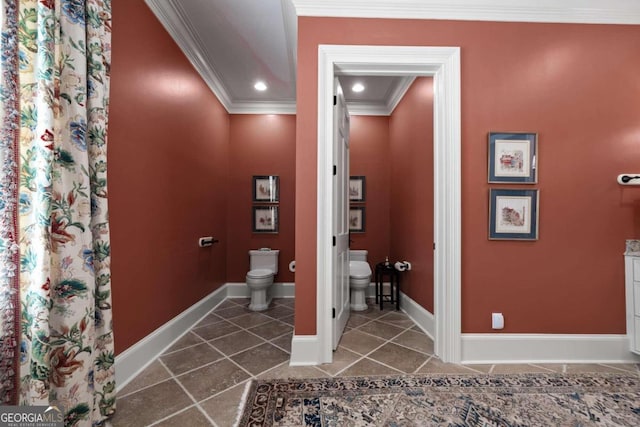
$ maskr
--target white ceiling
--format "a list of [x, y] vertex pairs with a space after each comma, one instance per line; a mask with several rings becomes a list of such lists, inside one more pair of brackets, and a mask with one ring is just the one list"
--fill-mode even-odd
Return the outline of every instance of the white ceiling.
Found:
[[[231, 113], [295, 113], [297, 16], [324, 16], [478, 20], [544, 22], [567, 22], [605, 24], [640, 24], [640, 0], [397, 0], [393, 1], [373, 0], [146, 0], [146, 2], [227, 110]], [[362, 77], [342, 76], [341, 80], [351, 113], [389, 115], [412, 81], [412, 77]], [[358, 95], [349, 89], [355, 80], [362, 81], [367, 89]], [[252, 87], [260, 79], [268, 85], [267, 91], [259, 92]]]

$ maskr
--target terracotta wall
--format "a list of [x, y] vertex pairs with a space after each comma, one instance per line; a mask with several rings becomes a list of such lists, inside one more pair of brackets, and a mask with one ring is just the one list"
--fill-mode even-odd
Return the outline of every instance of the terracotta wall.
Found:
[[412, 263], [412, 270], [401, 275], [401, 290], [423, 307], [433, 313], [433, 267], [434, 211], [433, 198], [434, 194], [433, 155], [433, 80], [430, 76], [416, 79], [394, 111], [389, 120], [390, 135], [391, 191], [390, 199], [391, 215], [391, 232], [390, 243], [392, 260], [406, 260]]
[[[295, 139], [296, 119], [295, 115], [230, 115], [230, 128], [229, 164], [233, 165], [229, 170], [227, 266], [227, 282], [245, 282], [245, 276], [249, 269], [248, 250], [264, 247], [279, 249], [279, 272], [275, 279], [276, 282], [295, 282], [294, 274], [288, 270], [288, 264], [295, 258], [294, 239], [295, 209]], [[252, 207], [256, 205], [252, 201], [252, 179], [253, 175], [278, 175], [280, 184], [279, 219], [279, 234], [252, 233]]]
[[365, 233], [351, 233], [351, 249], [368, 249], [368, 260], [373, 270], [376, 263], [384, 260], [386, 256], [390, 255], [390, 204], [389, 191], [391, 162], [389, 160], [389, 116], [352, 116], [350, 131], [350, 175], [365, 176], [365, 202], [351, 204], [355, 206], [365, 206]]
[[[224, 283], [226, 274], [228, 158], [229, 116], [143, 1], [119, 1], [113, 3], [113, 25], [108, 167], [112, 254], [112, 284], [116, 351], [121, 352], [201, 299]], [[198, 248], [197, 237], [213, 235], [222, 242], [210, 248]]]
[[[462, 72], [462, 332], [490, 332], [490, 312], [499, 311], [505, 315], [505, 333], [572, 333], [617, 334], [625, 332], [623, 251], [625, 239], [640, 236], [640, 194], [637, 189], [621, 188], [614, 180], [618, 173], [634, 170], [640, 162], [640, 85], [639, 26], [474, 22], [299, 17], [298, 23], [297, 140], [296, 165], [296, 285], [296, 335], [316, 334], [316, 271], [317, 57], [318, 44], [461, 46]], [[540, 189], [540, 239], [534, 242], [488, 241], [487, 133], [492, 130], [537, 132], [539, 136], [539, 183], [531, 187]]]

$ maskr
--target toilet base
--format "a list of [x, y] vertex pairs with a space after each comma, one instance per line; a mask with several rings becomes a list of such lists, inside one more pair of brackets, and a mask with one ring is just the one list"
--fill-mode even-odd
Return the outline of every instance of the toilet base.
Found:
[[353, 311], [363, 311], [367, 310], [368, 306], [365, 299], [365, 289], [355, 289], [351, 288], [351, 296], [350, 309]]
[[263, 311], [268, 309], [272, 299], [268, 292], [268, 288], [264, 288], [266, 289], [251, 290], [251, 301], [248, 308], [253, 311]]

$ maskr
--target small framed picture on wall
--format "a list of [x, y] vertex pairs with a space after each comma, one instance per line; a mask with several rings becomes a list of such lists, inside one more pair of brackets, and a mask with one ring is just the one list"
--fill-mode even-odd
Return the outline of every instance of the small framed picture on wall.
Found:
[[350, 202], [364, 202], [365, 200], [366, 189], [365, 182], [365, 176], [351, 176], [349, 182], [349, 198]]
[[279, 201], [279, 176], [269, 175], [267, 176], [253, 176], [253, 202], [260, 202], [271, 203]]
[[361, 233], [365, 232], [365, 207], [361, 206], [357, 207], [351, 207], [349, 211], [349, 231], [356, 233]]
[[539, 190], [490, 189], [489, 214], [489, 240], [538, 240]]
[[278, 221], [278, 206], [253, 206], [253, 233], [278, 233], [279, 228]]
[[497, 183], [532, 184], [537, 183], [537, 134], [533, 133], [515, 132], [489, 132], [488, 160], [488, 183]]

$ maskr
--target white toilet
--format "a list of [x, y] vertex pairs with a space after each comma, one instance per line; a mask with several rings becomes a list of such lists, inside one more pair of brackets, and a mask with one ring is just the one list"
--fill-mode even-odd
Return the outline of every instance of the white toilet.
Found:
[[350, 260], [349, 266], [350, 270], [350, 289], [351, 293], [350, 308], [354, 311], [365, 311], [368, 307], [365, 298], [365, 293], [371, 282], [371, 276], [372, 272], [369, 264], [367, 261], [368, 250], [350, 250], [349, 256]]
[[249, 309], [255, 311], [261, 311], [267, 309], [271, 301], [270, 288], [274, 281], [274, 277], [278, 271], [278, 260], [279, 250], [273, 250], [269, 248], [261, 248], [263, 249], [249, 251], [250, 263], [250, 270], [246, 276], [246, 282], [251, 294], [251, 299]]

